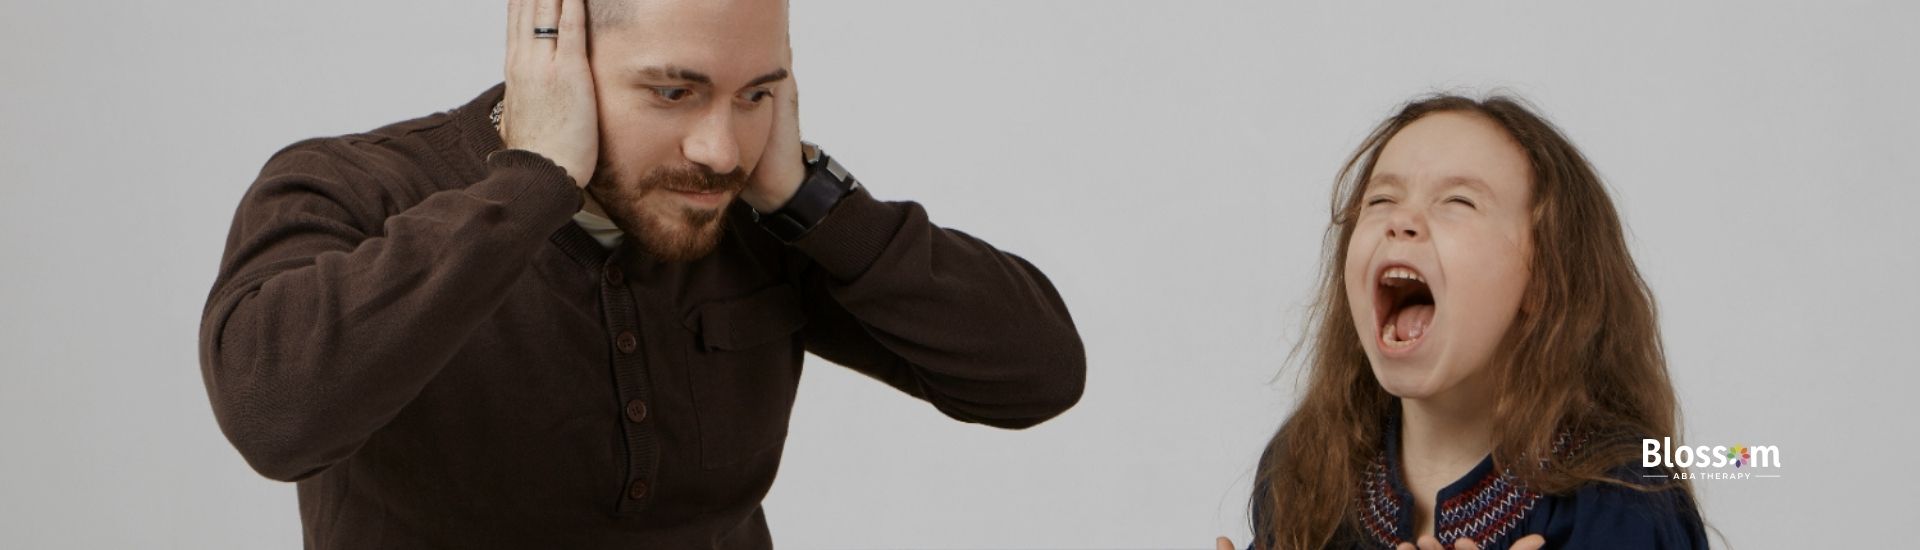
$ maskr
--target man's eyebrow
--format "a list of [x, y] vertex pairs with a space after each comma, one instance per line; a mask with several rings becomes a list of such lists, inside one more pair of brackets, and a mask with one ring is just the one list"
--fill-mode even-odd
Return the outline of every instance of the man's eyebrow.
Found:
[[786, 68], [779, 68], [751, 80], [742, 88], [749, 88], [761, 85], [780, 81], [785, 79], [790, 75]]
[[652, 66], [637, 69], [630, 71], [639, 76], [655, 79], [677, 80], [701, 84], [712, 85], [712, 79], [703, 73], [670, 65]]
[[[705, 85], [713, 86], [713, 79], [704, 73], [671, 65], [651, 66], [633, 70], [633, 73], [643, 77], [658, 80], [676, 80]], [[749, 81], [743, 88], [749, 88], [786, 79], [790, 73], [784, 68], [780, 68], [757, 77]]]

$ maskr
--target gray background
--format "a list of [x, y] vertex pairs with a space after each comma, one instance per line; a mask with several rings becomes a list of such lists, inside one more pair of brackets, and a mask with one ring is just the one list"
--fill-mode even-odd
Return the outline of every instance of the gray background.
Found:
[[[1505, 88], [1533, 99], [1592, 157], [1613, 186], [1641, 266], [1659, 297], [1669, 355], [1693, 443], [1780, 445], [1781, 479], [1699, 482], [1707, 517], [1737, 548], [1841, 547], [1907, 539], [1913, 508], [1911, 396], [1915, 299], [1918, 122], [1914, 3], [1605, 3], [1601, 6], [1362, 2], [1323, 6], [1198, 2], [802, 2], [793, 15], [806, 136], [828, 145], [883, 198], [921, 200], [940, 224], [965, 229], [1041, 265], [1063, 292], [1087, 341], [1087, 397], [1067, 415], [1025, 433], [965, 425], [844, 369], [814, 361], [805, 376], [782, 474], [766, 504], [777, 542], [791, 548], [1202, 548], [1218, 533], [1246, 540], [1243, 508], [1256, 453], [1291, 405], [1296, 374], [1282, 368], [1311, 292], [1332, 174], [1365, 132], [1398, 103], [1424, 90]], [[0, 544], [12, 548], [298, 548], [294, 487], [255, 476], [216, 430], [196, 366], [196, 326], [235, 203], [269, 153], [299, 138], [353, 132], [459, 105], [500, 78], [502, 1], [318, 2], [18, 2], [0, 7], [0, 258]]]

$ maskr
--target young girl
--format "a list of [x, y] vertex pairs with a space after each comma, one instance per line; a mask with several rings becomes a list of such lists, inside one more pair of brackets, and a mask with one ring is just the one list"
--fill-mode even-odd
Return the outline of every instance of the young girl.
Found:
[[1550, 124], [1512, 99], [1438, 96], [1411, 103], [1373, 132], [1341, 171], [1328, 238], [1328, 258], [1307, 349], [1311, 374], [1304, 400], [1271, 440], [1258, 468], [1252, 502], [1253, 548], [1704, 548], [1707, 544], [1688, 482], [1670, 480], [1670, 471], [1640, 468], [1640, 438], [1677, 434], [1676, 403], [1665, 365], [1652, 297], [1628, 253], [1619, 219], [1598, 176], [1578, 150]]

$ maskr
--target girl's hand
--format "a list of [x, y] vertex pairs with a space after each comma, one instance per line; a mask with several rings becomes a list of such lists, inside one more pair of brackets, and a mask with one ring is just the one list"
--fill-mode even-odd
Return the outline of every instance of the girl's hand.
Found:
[[[1514, 550], [1543, 550], [1545, 541], [1543, 537], [1537, 534], [1525, 537], [1517, 541], [1510, 549]], [[1434, 537], [1429, 536], [1421, 538], [1417, 547], [1410, 543], [1401, 543], [1396, 550], [1445, 550]], [[1461, 538], [1454, 545], [1454, 550], [1479, 550], [1478, 544], [1469, 539]], [[1237, 550], [1228, 537], [1216, 537], [1216, 550]]]
[[[1410, 543], [1403, 543], [1397, 546], [1397, 550], [1446, 550], [1432, 535], [1420, 538], [1417, 545]], [[1510, 548], [1514, 550], [1541, 550], [1544, 546], [1544, 538], [1536, 534], [1519, 539]], [[1453, 545], [1453, 550], [1480, 550], [1478, 544], [1468, 538], [1460, 538]]]

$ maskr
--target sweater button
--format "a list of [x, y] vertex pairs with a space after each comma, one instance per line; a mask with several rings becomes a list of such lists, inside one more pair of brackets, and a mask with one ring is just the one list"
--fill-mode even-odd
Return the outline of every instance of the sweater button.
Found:
[[624, 273], [619, 267], [610, 265], [605, 267], [603, 271], [604, 277], [607, 283], [614, 286], [620, 286], [624, 281]]
[[622, 331], [616, 338], [615, 342], [619, 351], [624, 354], [632, 354], [637, 348], [637, 338], [632, 331]]
[[638, 423], [643, 422], [647, 416], [648, 410], [644, 402], [638, 399], [634, 399], [627, 402], [625, 409], [626, 416], [631, 422]]
[[647, 485], [644, 481], [635, 481], [630, 485], [627, 496], [631, 499], [636, 500], [643, 499], [647, 494], [649, 489]]

